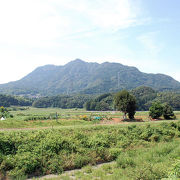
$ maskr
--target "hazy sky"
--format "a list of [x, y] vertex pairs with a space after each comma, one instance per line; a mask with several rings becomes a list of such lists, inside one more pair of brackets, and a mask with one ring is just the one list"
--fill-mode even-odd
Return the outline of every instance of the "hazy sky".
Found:
[[0, 70], [1, 74], [0, 79], [0, 83], [4, 83], [9, 81], [13, 81], [21, 78], [29, 73], [39, 66], [47, 64], [63, 65], [72, 60], [79, 58], [86, 61], [91, 62], [95, 61], [101, 63], [106, 61], [117, 62], [127, 65], [136, 66], [141, 72], [164, 73], [170, 75], [180, 82], [180, 0], [0, 0]]

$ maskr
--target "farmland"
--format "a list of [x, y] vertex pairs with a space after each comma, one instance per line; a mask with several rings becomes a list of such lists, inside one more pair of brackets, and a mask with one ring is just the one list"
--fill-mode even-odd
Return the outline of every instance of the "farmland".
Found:
[[[137, 122], [122, 122], [122, 113], [116, 112], [90, 112], [80, 109], [63, 110], [54, 108], [40, 109], [30, 107], [22, 108], [11, 108], [9, 112], [14, 116], [0, 122], [0, 165], [1, 179], [25, 179], [37, 176], [52, 174], [60, 174], [67, 170], [83, 168], [79, 171], [75, 171], [74, 175], [66, 174], [61, 175], [56, 179], [71, 179], [72, 177], [76, 179], [142, 179], [159, 179], [169, 177], [174, 165], [180, 156], [179, 144], [180, 136], [180, 112], [175, 112], [177, 120], [168, 120], [150, 121], [148, 116], [148, 112], [137, 112], [135, 116]], [[116, 161], [111, 164], [106, 164], [94, 169], [93, 166], [100, 163], [111, 162]]]
[[[13, 115], [13, 118], [8, 118], [4, 121], [0, 121], [0, 128], [1, 130], [10, 129], [22, 129], [35, 128], [33, 129], [40, 128], [62, 128], [66, 126], [76, 127], [76, 126], [80, 127], [85, 125], [89, 126], [93, 125], [92, 126], [100, 124], [112, 124], [117, 123], [121, 125], [125, 125], [129, 123], [125, 122], [127, 123], [121, 121], [123, 116], [124, 115], [120, 112], [106, 111], [98, 112], [100, 111], [86, 111], [82, 109], [71, 109], [49, 108], [39, 108], [27, 107], [23, 108], [19, 107], [12, 107], [9, 112]], [[149, 116], [147, 111], [138, 111], [140, 112], [136, 112], [135, 118], [138, 120], [136, 121], [141, 120], [145, 122], [143, 123], [149, 123], [150, 121]], [[180, 112], [176, 110], [175, 114], [176, 116], [176, 120], [180, 120]], [[95, 119], [92, 119], [95, 117], [99, 117], [105, 121], [99, 121]], [[157, 121], [154, 123], [158, 123], [164, 121], [166, 121], [162, 118], [161, 117], [161, 121]], [[131, 122], [131, 124], [133, 123], [135, 124], [139, 122]], [[57, 118], [56, 116], [57, 113]]]

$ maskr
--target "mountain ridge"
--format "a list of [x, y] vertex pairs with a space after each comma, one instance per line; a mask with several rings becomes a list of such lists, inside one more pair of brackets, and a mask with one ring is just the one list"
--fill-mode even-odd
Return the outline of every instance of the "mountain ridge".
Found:
[[148, 86], [158, 90], [175, 90], [180, 89], [180, 83], [168, 75], [162, 74], [145, 73], [140, 71], [136, 67], [130, 66], [126, 66], [122, 64], [118, 63], [105, 62], [100, 64], [95, 62], [86, 62], [80, 59], [77, 59], [62, 66], [51, 65], [47, 65], [38, 67], [33, 71], [21, 79], [17, 81], [10, 82], [5, 84], [0, 84], [0, 93], [16, 94], [17, 95], [29, 94], [33, 95], [37, 94], [46, 95], [67, 94], [78, 93], [91, 94], [111, 92], [115, 92], [122, 89], [131, 89], [135, 88], [139, 86]]

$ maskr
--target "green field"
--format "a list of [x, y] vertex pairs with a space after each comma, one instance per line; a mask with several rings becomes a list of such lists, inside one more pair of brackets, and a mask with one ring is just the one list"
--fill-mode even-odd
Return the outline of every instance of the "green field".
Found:
[[[169, 120], [149, 121], [148, 112], [137, 112], [135, 118], [143, 120], [145, 122], [117, 122], [113, 119], [122, 119], [122, 114], [118, 112], [88, 112], [82, 109], [67, 109], [67, 110], [51, 108], [44, 109], [29, 108], [24, 109], [16, 108], [16, 111], [10, 111], [13, 117], [0, 122], [0, 179], [24, 179], [51, 174], [62, 174], [52, 179], [144, 179], [158, 179], [167, 178], [172, 176], [179, 177], [179, 174], [173, 168], [180, 158], [180, 112], [175, 112], [177, 120]], [[82, 168], [81, 170], [75, 171], [71, 174], [67, 173], [63, 174], [64, 171], [77, 169]], [[94, 168], [95, 164], [113, 162], [115, 163], [105, 164]], [[54, 114], [57, 118], [53, 119]], [[102, 119], [95, 119], [99, 117]]]
[[125, 180], [134, 179], [153, 179], [151, 180], [157, 179], [161, 179], [169, 177], [169, 179], [173, 177], [172, 171], [174, 166], [176, 157], [180, 157], [180, 139], [169, 142], [151, 143], [144, 145], [138, 146], [125, 151], [121, 152], [116, 160], [112, 163], [107, 163], [97, 166], [92, 166], [88, 165], [84, 167], [80, 170], [78, 170], [71, 172], [66, 172], [60, 176], [49, 179], [53, 180], [64, 179], [64, 180], [79, 179], [85, 180], [98, 179], [116, 180], [119, 179]]
[[[11, 129], [36, 128], [46, 128], [70, 126], [79, 126], [99, 124], [99, 123], [103, 124], [103, 123], [96, 120], [93, 120], [93, 117], [100, 117], [104, 119], [105, 119], [105, 123], [113, 123], [113, 121], [108, 119], [115, 118], [123, 119], [122, 118], [123, 114], [119, 112], [92, 112], [86, 111], [83, 109], [70, 109], [48, 108], [36, 108], [28, 107], [30, 108], [25, 108], [22, 110], [20, 110], [24, 108], [18, 108], [16, 106], [16, 111], [10, 111], [10, 113], [15, 117], [11, 118], [7, 118], [7, 119], [3, 121], [0, 121], [0, 129]], [[150, 122], [148, 115], [148, 112], [136, 112], [135, 118], [137, 119], [141, 119], [145, 122]], [[45, 118], [55, 114], [57, 113], [59, 118], [55, 119], [45, 119]], [[176, 114], [176, 120], [180, 120], [180, 112], [178, 111], [174, 113]], [[86, 116], [89, 120], [89, 117], [92, 117], [91, 121], [87, 120], [83, 120], [83, 116]], [[31, 118], [38, 118], [35, 120], [31, 120]], [[161, 121], [163, 121], [164, 121], [162, 117]]]

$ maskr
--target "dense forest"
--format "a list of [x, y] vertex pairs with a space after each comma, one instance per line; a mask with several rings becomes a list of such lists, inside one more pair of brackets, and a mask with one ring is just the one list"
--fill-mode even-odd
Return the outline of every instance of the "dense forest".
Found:
[[8, 107], [11, 106], [31, 106], [33, 101], [32, 99], [22, 97], [18, 96], [6, 95], [0, 94], [0, 106]]
[[106, 62], [101, 64], [95, 63], [90, 63], [77, 59], [63, 66], [48, 65], [39, 67], [29, 74], [20, 80], [0, 85], [0, 93], [15, 95], [23, 95], [31, 97], [38, 96], [53, 96], [61, 94], [92, 94], [99, 94], [116, 92], [125, 89], [130, 90], [140, 86], [147, 86], [160, 91], [169, 90], [180, 90], [180, 82], [176, 81], [172, 77], [162, 74], [150, 74], [139, 71], [136, 67], [126, 66], [119, 63], [112, 63]]
[[86, 102], [92, 98], [92, 96], [88, 95], [68, 95], [70, 96], [64, 95], [56, 95], [58, 96], [54, 96], [44, 97], [40, 98], [33, 102], [33, 106], [39, 108], [56, 107], [65, 109], [72, 108], [83, 108], [83, 106], [85, 103]]
[[[113, 105], [114, 97], [114, 93], [104, 93], [106, 94], [96, 95], [62, 95], [50, 96], [42, 97], [34, 99], [31, 99], [19, 96], [5, 95], [0, 94], [0, 106], [8, 107], [11, 106], [30, 106], [32, 105], [34, 107], [41, 108], [56, 107], [65, 109], [72, 108], [81, 108], [85, 107], [87, 109], [85, 110], [96, 111], [103, 111], [114, 110], [114, 103]], [[162, 103], [167, 103], [171, 106], [172, 106], [174, 110], [180, 110], [180, 92], [174, 92], [168, 91], [160, 92], [153, 89], [149, 87], [141, 86], [130, 91], [129, 90], [130, 94], [134, 95], [136, 99], [137, 110], [141, 111], [148, 110], [154, 101], [158, 101]]]
[[[137, 110], [141, 111], [145, 111], [150, 109], [149, 108], [152, 104], [154, 101], [158, 101], [161, 103], [167, 103], [171, 106], [172, 106], [174, 110], [180, 110], [180, 93], [178, 92], [173, 92], [169, 91], [161, 92], [156, 91], [153, 89], [149, 87], [141, 86], [130, 91], [131, 94], [135, 96], [136, 100], [136, 102]], [[85, 107], [88, 110], [93, 110], [91, 111], [98, 110], [104, 111], [108, 110], [112, 110], [114, 109], [113, 100], [114, 94], [110, 93], [106, 94], [104, 94], [91, 100], [86, 102]]]

